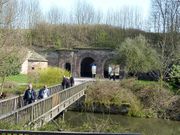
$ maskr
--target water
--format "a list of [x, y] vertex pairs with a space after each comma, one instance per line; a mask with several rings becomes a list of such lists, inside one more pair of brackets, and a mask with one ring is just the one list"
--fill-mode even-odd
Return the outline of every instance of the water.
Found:
[[[142, 133], [142, 135], [180, 135], [180, 122], [167, 120], [157, 119], [134, 118], [130, 117], [123, 116], [119, 115], [111, 115], [88, 113], [70, 112], [70, 111], [65, 113], [65, 122], [66, 122], [73, 128], [79, 129], [77, 128], [82, 127], [86, 128], [91, 125], [91, 129], [93, 126], [93, 130], [91, 131], [99, 130], [97, 131], [108, 132], [121, 132]], [[84, 123], [89, 123], [91, 124], [86, 124]]]

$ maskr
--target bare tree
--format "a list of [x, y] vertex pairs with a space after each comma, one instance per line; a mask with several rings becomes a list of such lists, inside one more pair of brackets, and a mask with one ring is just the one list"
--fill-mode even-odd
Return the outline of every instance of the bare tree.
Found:
[[[19, 51], [22, 46], [24, 43], [23, 33], [24, 31], [20, 29], [14, 29], [14, 26], [17, 26], [17, 22], [16, 19], [17, 19], [19, 14], [16, 12], [18, 7], [17, 6], [17, 1], [11, 0], [0, 0], [0, 14], [1, 18], [0, 27], [0, 77], [2, 78], [1, 87], [1, 91], [3, 88], [3, 84], [5, 80], [5, 77], [12, 73], [15, 68], [20, 65], [20, 58], [23, 58], [23, 56], [20, 56], [21, 52]], [[22, 51], [23, 53], [26, 51]]]
[[48, 22], [50, 22], [52, 24], [61, 24], [65, 22], [66, 22], [66, 16], [62, 9], [60, 9], [56, 7], [52, 7], [48, 12], [48, 14], [47, 12], [48, 15], [47, 19], [48, 17]]
[[176, 61], [176, 54], [179, 54], [180, 52], [177, 52], [177, 51], [179, 47], [179, 40], [177, 32], [179, 32], [179, 28], [180, 6], [180, 1], [178, 0], [152, 0], [152, 15], [154, 27], [154, 30], [159, 33], [160, 36], [162, 37], [158, 44], [158, 48], [161, 55], [160, 57], [161, 59], [161, 68], [160, 72], [161, 76], [161, 84], [162, 86], [162, 81], [165, 76], [167, 75], [169, 69], [169, 65]]
[[124, 7], [119, 10], [114, 10], [116, 11], [110, 10], [108, 10], [106, 16], [106, 24], [116, 26], [120, 26], [120, 27], [125, 29], [128, 28], [142, 29], [143, 27], [143, 22], [144, 22], [142, 14], [138, 8], [136, 7]]
[[40, 8], [39, 2], [36, 0], [27, 0], [26, 3], [27, 5], [26, 14], [25, 14], [28, 26], [28, 28], [33, 28], [35, 25], [44, 20], [43, 14]]
[[88, 3], [84, 2], [86, 1], [81, 1], [79, 0], [76, 5], [75, 9], [74, 13], [75, 11], [75, 17], [77, 24], [92, 24], [94, 21], [95, 15], [95, 11], [93, 7], [93, 6]]
[[[177, 31], [178, 29], [178, 22], [180, 15], [179, 16], [180, 10], [180, 1], [178, 0], [152, 0], [152, 6], [153, 22], [154, 22], [156, 26], [160, 27], [160, 29], [159, 31], [163, 32], [163, 33], [171, 31], [171, 32], [173, 31]], [[162, 24], [161, 25], [161, 26], [158, 25]]]

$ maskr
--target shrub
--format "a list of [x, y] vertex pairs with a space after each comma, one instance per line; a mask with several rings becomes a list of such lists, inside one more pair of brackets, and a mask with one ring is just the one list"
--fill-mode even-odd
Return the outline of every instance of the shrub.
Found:
[[29, 81], [35, 84], [39, 84], [37, 85], [41, 84], [44, 85], [44, 84], [48, 85], [52, 85], [59, 84], [61, 82], [64, 75], [67, 76], [71, 75], [70, 74], [68, 71], [55, 67], [47, 67], [49, 68], [38, 70], [36, 70], [28, 74], [29, 78]]
[[127, 115], [136, 116], [141, 116], [143, 112], [142, 110], [142, 106], [140, 102], [136, 96], [134, 95], [132, 91], [128, 89], [122, 88], [120, 84], [116, 82], [108, 81], [102, 82], [98, 81], [96, 82], [88, 88], [87, 92], [87, 96], [86, 101], [88, 104], [94, 102], [101, 103], [108, 106], [112, 104], [120, 105], [125, 104], [130, 104], [131, 108], [130, 106], [129, 114]]
[[165, 87], [166, 86], [165, 82], [163, 85], [164, 85], [162, 89], [160, 89], [158, 82], [146, 81], [141, 81], [133, 79], [129, 79], [121, 81], [121, 86], [125, 89], [130, 89], [140, 100], [143, 105], [143, 107], [148, 114], [149, 116], [149, 110], [152, 114], [150, 115], [155, 115], [159, 117], [162, 117], [159, 115], [163, 115], [164, 112], [167, 107], [168, 103], [167, 101], [173, 96], [173, 94], [170, 90]]
[[159, 63], [160, 63], [157, 52], [152, 48], [150, 46], [145, 38], [146, 37], [144, 37], [140, 35], [134, 39], [127, 38], [117, 49], [118, 55], [117, 60], [120, 64], [125, 65], [125, 69], [129, 72], [135, 73], [136, 74], [138, 72], [146, 72], [154, 70], [158, 70], [159, 68]]
[[173, 65], [171, 69], [170, 76], [170, 80], [169, 80], [171, 85], [172, 85], [176, 88], [180, 88], [180, 65]]

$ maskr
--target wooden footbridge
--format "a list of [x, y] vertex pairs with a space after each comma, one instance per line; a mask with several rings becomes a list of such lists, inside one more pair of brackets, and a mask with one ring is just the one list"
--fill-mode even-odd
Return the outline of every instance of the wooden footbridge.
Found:
[[[20, 96], [14, 96], [14, 97], [2, 100], [0, 100], [0, 117], [3, 115], [7, 114], [18, 109], [23, 107], [24, 105], [23, 95], [18, 95]], [[50, 95], [52, 95], [62, 90], [62, 89], [61, 85], [57, 85], [49, 87], [50, 93]]]
[[[40, 100], [26, 106], [23, 105], [23, 95], [18, 96], [4, 100], [0, 100], [0, 122], [6, 123], [17, 124], [25, 125], [29, 127], [35, 128], [40, 127], [53, 119], [57, 116], [72, 104], [81, 98], [85, 93], [85, 91], [90, 83], [92, 83], [92, 81], [85, 81], [87, 82], [82, 82], [77, 85], [64, 90], [63, 91], [61, 85], [53, 86], [48, 89], [50, 89], [50, 93], [51, 95], [47, 98]], [[0, 128], [0, 135], [7, 135], [5, 134], [14, 135], [47, 135], [45, 134], [52, 135], [83, 135], [139, 135], [141, 134], [121, 133], [112, 134], [110, 133], [92, 133], [86, 132], [88, 133], [60, 132], [56, 132], [34, 131], [21, 131], [1, 130]]]
[[1, 112], [0, 117], [0, 121], [15, 124], [29, 125], [33, 125], [33, 127], [39, 127], [53, 119], [68, 107], [79, 99], [83, 96], [87, 87], [87, 85], [91, 82], [85, 82], [83, 83], [70, 88], [63, 90], [62, 90], [60, 86], [55, 86], [50, 88], [51, 94], [49, 97], [35, 102], [26, 106], [22, 106], [22, 96], [13, 98], [8, 100], [6, 100], [0, 103], [0, 108]]

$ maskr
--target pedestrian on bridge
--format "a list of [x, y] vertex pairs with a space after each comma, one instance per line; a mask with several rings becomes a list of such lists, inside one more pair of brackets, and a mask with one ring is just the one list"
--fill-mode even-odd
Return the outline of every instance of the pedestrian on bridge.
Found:
[[71, 88], [74, 84], [74, 77], [72, 75], [70, 78], [70, 82]]
[[65, 89], [66, 85], [66, 77], [64, 75], [61, 83], [62, 87], [62, 89]]
[[38, 95], [38, 99], [40, 99], [47, 98], [50, 94], [50, 92], [48, 88], [47, 89], [47, 85], [44, 85], [44, 87], [40, 89]]
[[71, 86], [70, 79], [69, 77], [65, 77], [64, 75], [61, 85], [62, 83], [62, 87], [63, 89], [68, 88]]
[[36, 98], [36, 93], [33, 88], [31, 82], [28, 86], [27, 90], [25, 92], [23, 97], [24, 101], [24, 103], [25, 105], [30, 104], [34, 102], [35, 102]]

